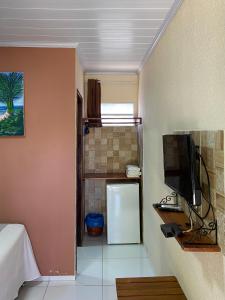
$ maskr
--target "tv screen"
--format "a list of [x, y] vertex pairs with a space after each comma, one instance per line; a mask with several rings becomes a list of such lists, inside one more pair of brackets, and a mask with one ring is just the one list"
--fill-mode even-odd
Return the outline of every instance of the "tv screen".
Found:
[[194, 205], [201, 205], [201, 195], [199, 183], [199, 165], [196, 158], [196, 148], [190, 134], [184, 134], [182, 135], [163, 135], [164, 169], [165, 184], [167, 185], [181, 196], [185, 198], [188, 202]]

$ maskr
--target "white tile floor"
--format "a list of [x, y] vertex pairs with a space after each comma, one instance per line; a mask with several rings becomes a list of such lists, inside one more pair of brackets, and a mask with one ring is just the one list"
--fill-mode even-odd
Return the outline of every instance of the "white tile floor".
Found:
[[93, 239], [90, 243], [84, 243], [86, 246], [78, 248], [78, 275], [75, 281], [55, 281], [29, 284], [25, 285], [21, 290], [17, 300], [116, 300], [115, 278], [120, 277], [129, 277], [154, 276], [153, 270], [144, 247], [143, 245], [106, 245], [104, 239], [97, 242]]

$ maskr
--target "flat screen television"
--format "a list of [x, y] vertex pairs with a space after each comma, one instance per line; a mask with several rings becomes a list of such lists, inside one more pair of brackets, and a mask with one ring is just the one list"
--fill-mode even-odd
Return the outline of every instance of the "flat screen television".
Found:
[[192, 139], [190, 134], [181, 134], [177, 135], [164, 135], [163, 138], [164, 169], [165, 184], [167, 185], [178, 194], [184, 198], [189, 204], [197, 206], [201, 205], [201, 190], [199, 180], [199, 161], [196, 150], [196, 147]]

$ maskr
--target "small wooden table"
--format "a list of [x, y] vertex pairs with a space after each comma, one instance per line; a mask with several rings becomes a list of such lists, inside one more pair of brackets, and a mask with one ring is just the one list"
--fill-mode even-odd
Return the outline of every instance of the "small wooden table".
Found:
[[175, 276], [164, 276], [162, 277], [154, 277], [132, 278], [128, 278], [116, 279], [116, 284], [118, 300], [187, 300]]

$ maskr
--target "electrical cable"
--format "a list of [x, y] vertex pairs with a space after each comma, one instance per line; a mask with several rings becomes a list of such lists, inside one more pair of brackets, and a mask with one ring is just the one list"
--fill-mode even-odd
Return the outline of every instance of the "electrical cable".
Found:
[[[203, 164], [205, 172], [206, 172], [208, 187], [208, 199], [205, 195], [201, 186], [199, 178], [194, 176], [196, 174], [192, 174], [192, 181], [193, 191], [195, 188], [195, 179], [197, 179], [199, 184], [200, 189], [202, 196], [206, 201], [208, 204], [208, 208], [204, 216], [201, 216], [194, 206], [188, 202], [187, 201], [189, 212], [189, 217], [191, 224], [191, 225], [190, 229], [182, 232], [200, 231], [198, 230], [204, 231], [211, 232], [216, 229], [216, 223], [214, 209], [212, 205], [211, 196], [211, 191], [210, 180], [207, 168], [204, 159], [200, 153], [195, 149], [195, 151], [192, 151], [193, 155], [191, 161], [192, 163], [191, 168], [193, 171], [196, 167], [193, 162], [197, 160], [196, 159], [199, 159], [199, 162]], [[193, 220], [191, 212], [192, 210], [198, 218], [200, 220], [201, 224], [198, 228], [193, 229]], [[211, 209], [213, 216], [213, 221], [205, 225], [205, 221]], [[195, 156], [195, 159], [194, 158], [193, 156]], [[208, 227], [210, 226], [211, 228]]]
[[189, 229], [182, 231], [182, 233], [187, 233], [193, 231], [193, 220], [191, 214], [192, 216], [192, 211], [188, 205], [189, 213], [189, 217], [188, 218], [190, 219], [191, 225]]

